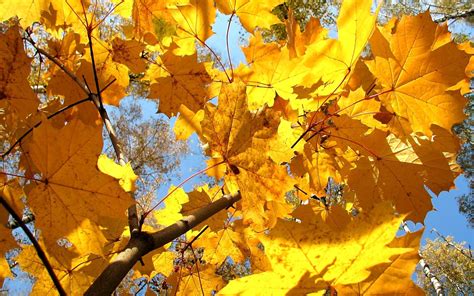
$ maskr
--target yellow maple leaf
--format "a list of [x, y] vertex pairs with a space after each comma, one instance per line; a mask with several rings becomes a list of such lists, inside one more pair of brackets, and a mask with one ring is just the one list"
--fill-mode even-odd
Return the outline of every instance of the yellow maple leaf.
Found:
[[[116, 180], [112, 177], [100, 172], [97, 168], [97, 158], [102, 148], [101, 126], [85, 126], [80, 119], [75, 119], [59, 129], [53, 126], [48, 120], [44, 120], [40, 126], [34, 130], [30, 141], [26, 142], [27, 161], [33, 165], [42, 176], [29, 184], [27, 189], [28, 203], [36, 218], [36, 226], [42, 230], [42, 234], [48, 244], [55, 243], [57, 239], [66, 237], [74, 244], [81, 244], [82, 237], [75, 232], [78, 228], [90, 226], [77, 231], [87, 232], [89, 236], [97, 234], [97, 241], [104, 241], [103, 234], [99, 231], [99, 227], [116, 227], [106, 223], [106, 217], [114, 217], [113, 223], [120, 223], [125, 226], [127, 222], [125, 211], [133, 203], [132, 199], [120, 186]], [[101, 248], [88, 251], [101, 254]], [[87, 247], [81, 250], [87, 253]]]
[[[222, 196], [221, 189], [220, 187], [214, 187], [210, 188], [206, 185], [196, 188], [188, 194], [189, 201], [182, 206], [181, 213], [185, 216], [190, 215], [194, 211], [209, 204], [218, 199]], [[212, 231], [217, 231], [223, 228], [228, 216], [226, 211], [220, 211], [202, 223], [196, 226], [194, 229], [199, 229], [203, 227], [201, 226], [208, 225]]]
[[146, 67], [145, 61], [141, 57], [141, 53], [146, 48], [144, 44], [136, 40], [125, 40], [115, 37], [111, 42], [113, 51], [112, 56], [112, 60], [118, 63], [124, 64], [134, 73], [140, 73], [145, 71]]
[[445, 34], [437, 34], [437, 26], [431, 19], [431, 15], [427, 12], [416, 16], [405, 16], [398, 22], [390, 22], [386, 27], [377, 29], [371, 39], [371, 46], [375, 59], [366, 63], [377, 78], [379, 96], [384, 106], [396, 116], [407, 120], [410, 124], [405, 126], [404, 134], [409, 135], [412, 131], [421, 132], [429, 136], [433, 133], [429, 126], [436, 124], [448, 130], [456, 123], [461, 122], [464, 118], [463, 107], [466, 101], [458, 90], [449, 91], [449, 89], [465, 79], [465, 73], [459, 70], [467, 67], [469, 60], [469, 55], [458, 49], [454, 42], [446, 43]]
[[281, 0], [257, 1], [259, 0], [218, 0], [216, 3], [217, 7], [222, 13], [227, 14], [237, 15], [242, 25], [248, 32], [253, 33], [256, 27], [265, 28], [270, 28], [271, 25], [279, 22], [278, 18], [272, 13], [272, 9], [282, 2]]
[[[360, 153], [367, 155], [357, 161], [348, 178], [348, 186], [356, 194], [358, 203], [363, 207], [368, 207], [379, 199], [393, 200], [398, 213], [408, 214], [408, 219], [418, 222], [423, 222], [427, 212], [432, 209], [430, 197], [424, 186], [432, 189], [436, 194], [453, 186], [454, 179], [459, 173], [451, 147], [441, 147], [434, 141], [421, 137], [410, 137], [408, 142], [404, 142], [392, 135], [387, 136], [384, 132], [376, 131], [364, 139], [363, 146], [359, 146]], [[445, 138], [445, 142], [451, 142], [455, 146], [456, 141], [452, 138]]]
[[179, 115], [177, 119], [173, 128], [174, 134], [175, 132], [176, 139], [181, 140], [185, 140], [189, 138], [194, 131], [199, 135], [203, 134], [202, 133], [201, 128], [201, 122], [204, 117], [204, 110], [200, 110], [196, 112], [192, 111], [182, 104], [179, 108]]
[[[77, 257], [73, 250], [56, 245], [50, 246], [47, 248], [40, 240], [40, 244], [45, 253], [62, 287], [68, 295], [81, 294], [85, 292], [106, 265], [108, 263], [106, 259], [94, 255]], [[32, 289], [31, 295], [56, 295], [57, 291], [42, 261], [39, 259], [33, 246], [25, 246], [16, 259], [21, 266], [23, 270], [33, 275], [36, 279]]]
[[343, 294], [371, 295], [390, 294], [419, 295], [425, 295], [424, 291], [415, 284], [411, 278], [416, 266], [420, 259], [418, 252], [421, 237], [419, 233], [408, 233], [404, 236], [396, 239], [388, 245], [391, 247], [398, 248], [410, 248], [410, 251], [397, 255], [392, 258], [390, 263], [383, 263], [371, 268], [371, 275], [365, 281], [352, 285], [335, 287], [338, 293]]
[[174, 53], [179, 56], [191, 55], [196, 52], [195, 42], [202, 44], [213, 34], [211, 26], [214, 22], [216, 14], [216, 10], [212, 0], [190, 0], [185, 4], [179, 4], [168, 8], [169, 13], [174, 19], [178, 25], [176, 30], [177, 35], [174, 39], [179, 48], [173, 50]]
[[135, 191], [135, 182], [138, 177], [133, 171], [130, 163], [127, 163], [124, 167], [117, 164], [111, 159], [103, 154], [99, 156], [97, 165], [100, 171], [119, 180], [119, 183], [125, 192], [131, 192]]
[[211, 81], [204, 64], [197, 62], [197, 55], [195, 54], [189, 56], [179, 57], [169, 51], [161, 57], [161, 61], [156, 62], [155, 67], [151, 67], [148, 72], [148, 78], [154, 80], [150, 87], [149, 98], [160, 99], [159, 107], [159, 111], [170, 117], [176, 115], [181, 105], [184, 104], [191, 111], [198, 112], [209, 99], [206, 87]]
[[301, 219], [301, 223], [280, 220], [267, 236], [261, 236], [266, 255], [270, 258], [273, 270], [231, 281], [225, 288], [220, 291], [220, 295], [238, 294], [243, 295], [254, 295], [296, 293], [300, 294], [317, 293], [324, 293], [329, 287], [357, 283], [367, 279], [371, 274], [372, 268], [383, 262], [390, 263], [394, 257], [413, 252], [415, 248], [409, 245], [397, 246], [392, 244], [396, 233], [403, 218], [402, 216], [395, 217], [390, 207], [385, 203], [379, 203], [369, 212], [360, 214], [353, 218], [351, 222], [336, 230], [337, 219], [334, 226], [330, 226], [308, 206], [302, 206], [294, 213], [295, 217]]
[[[376, 16], [378, 11], [374, 14], [370, 13], [372, 1], [363, 1], [352, 0], [343, 2], [339, 14], [337, 21], [337, 39], [329, 39], [313, 43], [307, 47], [304, 59], [304, 64], [312, 70], [310, 72], [303, 81], [303, 86], [308, 87], [317, 87], [313, 92], [321, 96], [325, 96], [333, 93], [341, 89], [347, 82], [359, 57], [367, 43], [375, 27]], [[318, 85], [320, 79], [324, 84]]]
[[169, 196], [164, 200], [165, 207], [154, 212], [154, 216], [158, 224], [166, 226], [170, 225], [181, 219], [184, 216], [180, 212], [182, 208], [182, 205], [189, 201], [188, 195], [186, 193], [182, 188], [177, 188], [172, 185], [169, 189]]
[[248, 47], [242, 48], [251, 71], [242, 73], [236, 72], [236, 75], [247, 84], [248, 104], [251, 110], [257, 109], [266, 104], [271, 107], [276, 99], [276, 95], [287, 100], [296, 98], [296, 94], [293, 93], [293, 87], [298, 84], [308, 71], [306, 67], [300, 67], [300, 59], [290, 59], [290, 55], [287, 48], [280, 48], [277, 44], [273, 43], [268, 44], [264, 43], [261, 34], [257, 34], [251, 38]]
[[[275, 136], [277, 124], [279, 120], [276, 113], [269, 109], [265, 109], [257, 113], [250, 112], [247, 107], [245, 91], [245, 85], [239, 82], [222, 86], [218, 100], [220, 104], [216, 107], [211, 104], [205, 106], [205, 118], [202, 122], [203, 138], [209, 143], [209, 153], [213, 158], [222, 159], [227, 169], [224, 179], [229, 190], [233, 192], [240, 189], [242, 196], [241, 208], [243, 209], [244, 221], [258, 228], [272, 227], [276, 222], [276, 218], [285, 216], [290, 212], [291, 206], [285, 202], [285, 195], [292, 187], [292, 181], [285, 168], [273, 162], [265, 153], [270, 150], [270, 139]], [[268, 210], [270, 208], [276, 211]]]
[[16, 138], [15, 131], [25, 124], [26, 118], [33, 113], [35, 113], [39, 105], [39, 100], [31, 88], [28, 82], [28, 77], [30, 73], [31, 59], [25, 54], [23, 42], [19, 32], [20, 28], [17, 26], [13, 26], [0, 36], [0, 109], [3, 110], [0, 115], [0, 126], [2, 126], [2, 132], [0, 135], [0, 139], [6, 139], [10, 140]]
[[368, 96], [362, 88], [359, 88], [353, 92], [349, 92], [346, 96], [342, 96], [337, 100], [337, 104], [340, 109], [337, 114], [347, 114], [351, 118], [359, 120], [368, 127], [381, 129], [385, 127], [381, 122], [374, 118], [380, 111], [381, 103], [373, 98], [368, 98]]

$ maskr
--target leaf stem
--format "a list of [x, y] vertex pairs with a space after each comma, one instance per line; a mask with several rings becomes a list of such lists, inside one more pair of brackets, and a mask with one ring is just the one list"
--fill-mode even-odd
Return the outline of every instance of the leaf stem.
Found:
[[232, 82], [234, 77], [234, 73], [233, 66], [231, 58], [229, 42], [229, 35], [232, 19], [235, 14], [233, 13], [232, 13], [228, 22], [228, 24], [226, 34], [226, 45], [227, 53], [229, 61], [231, 72], [231, 81], [229, 82]]
[[3, 193], [0, 196], [0, 202], [7, 212], [13, 217], [16, 222], [20, 226], [27, 236], [33, 245], [36, 251], [38, 256], [44, 265], [55, 286], [57, 290], [60, 295], [67, 295], [63, 288], [54, 271], [47, 257], [37, 240], [29, 229], [18, 215], [14, 210], [3, 197]]

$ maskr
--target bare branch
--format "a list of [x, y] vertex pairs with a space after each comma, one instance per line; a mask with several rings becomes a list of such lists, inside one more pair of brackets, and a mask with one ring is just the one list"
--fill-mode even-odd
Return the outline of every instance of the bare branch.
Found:
[[436, 23], [440, 23], [444, 22], [448, 20], [454, 19], [465, 18], [469, 17], [474, 16], [474, 9], [470, 9], [472, 10], [463, 11], [453, 14], [449, 14], [444, 16], [444, 17], [434, 20]]
[[2, 205], [20, 226], [27, 236], [32, 243], [40, 259], [44, 265], [47, 271], [60, 295], [66, 295], [66, 294], [59, 281], [46, 255], [36, 239], [32, 233], [25, 224], [19, 216], [3, 197], [3, 195], [0, 195], [0, 202]]

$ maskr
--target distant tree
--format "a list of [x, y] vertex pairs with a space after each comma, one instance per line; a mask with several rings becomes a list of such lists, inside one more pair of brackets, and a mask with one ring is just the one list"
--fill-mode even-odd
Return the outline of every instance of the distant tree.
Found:
[[[427, 242], [420, 252], [421, 255], [428, 264], [431, 270], [442, 284], [445, 295], [473, 295], [474, 291], [474, 259], [472, 251], [463, 243], [455, 242], [451, 236], [445, 237], [439, 237], [434, 240], [427, 240]], [[417, 282], [425, 291], [429, 295], [436, 295], [435, 291], [430, 281], [423, 273], [419, 265], [416, 270]]]
[[[112, 119], [115, 124], [116, 131], [121, 143], [124, 154], [128, 156], [131, 165], [138, 178], [136, 183], [137, 187], [135, 194], [145, 208], [155, 197], [155, 192], [162, 184], [168, 184], [174, 172], [180, 165], [182, 157], [188, 150], [185, 142], [176, 140], [168, 121], [161, 116], [156, 115], [152, 116], [143, 114], [143, 105], [146, 100], [130, 100], [122, 103], [118, 108], [113, 110], [111, 114]], [[111, 158], [115, 154], [111, 143], [106, 141], [105, 151]], [[134, 89], [136, 93], [140, 94], [143, 85], [136, 85]], [[109, 139], [105, 135], [103, 139]]]

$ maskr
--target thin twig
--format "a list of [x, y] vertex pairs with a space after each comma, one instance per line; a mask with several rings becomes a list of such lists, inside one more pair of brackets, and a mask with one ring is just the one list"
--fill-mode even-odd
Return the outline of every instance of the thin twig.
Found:
[[[125, 166], [126, 164], [125, 158], [119, 141], [115, 131], [105, 108], [104, 108], [101, 94], [103, 90], [100, 89], [99, 82], [98, 74], [96, 66], [91, 35], [93, 29], [88, 29], [88, 34], [89, 46], [93, 71], [94, 80], [97, 92], [97, 94], [92, 94], [91, 96], [94, 103], [99, 111], [100, 115], [105, 126], [114, 149], [118, 161], [121, 166]], [[128, 208], [128, 220], [131, 236], [133, 236], [140, 232], [138, 213], [137, 209], [136, 204], [134, 204]], [[111, 85], [111, 82], [104, 87], [104, 90]], [[134, 199], [133, 193], [131, 195]]]
[[0, 202], [7, 211], [16, 221], [20, 226], [27, 236], [33, 245], [39, 257], [46, 269], [60, 295], [66, 295], [66, 294], [51, 265], [43, 250], [36, 239], [32, 233], [22, 220], [4, 198], [3, 195], [0, 195]]
[[[20, 136], [14, 144], [10, 146], [10, 147], [7, 151], [2, 154], [2, 158], [4, 158], [12, 151], [14, 147], [20, 143], [25, 137], [33, 131], [33, 129], [38, 127], [42, 122], [43, 121], [39, 121], [39, 122], [29, 129], [21, 136]], [[67, 106], [62, 108], [54, 113], [47, 116], [47, 119], [50, 119], [73, 107], [80, 104], [84, 102], [91, 101], [91, 97], [87, 97], [87, 98], [77, 101]]]
[[190, 242], [186, 244], [185, 249], [184, 247], [182, 251], [180, 252], [182, 252], [186, 251], [188, 247], [190, 247], [192, 244], [193, 243], [210, 227], [207, 224]]
[[40, 54], [44, 55], [55, 64], [62, 70], [83, 90], [85, 94], [89, 96], [91, 94], [90, 93], [85, 84], [80, 81], [74, 73], [70, 70], [58, 59], [46, 51], [37, 46], [35, 42], [29, 37], [25, 38]]
[[458, 251], [467, 258], [471, 260], [473, 260], [472, 254], [470, 253], [469, 255], [463, 250], [458, 247], [450, 241], [444, 236], [438, 232], [434, 227], [431, 231], [431, 232], [435, 232], [436, 235], [444, 240], [448, 246], [452, 247]]

